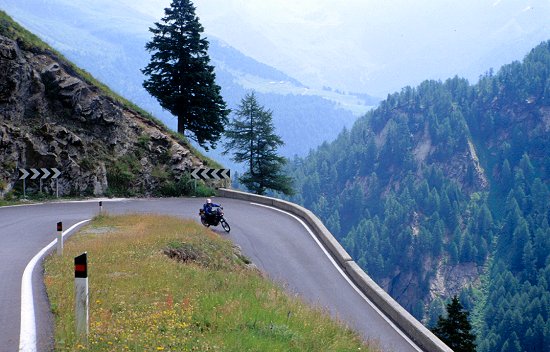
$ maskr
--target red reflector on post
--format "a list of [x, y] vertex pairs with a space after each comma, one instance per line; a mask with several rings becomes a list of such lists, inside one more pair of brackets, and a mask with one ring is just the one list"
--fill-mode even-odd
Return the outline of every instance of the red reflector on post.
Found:
[[57, 225], [57, 231], [61, 232], [62, 230], [62, 222], [58, 222]]
[[75, 266], [75, 278], [87, 278], [87, 252], [84, 252], [84, 253], [74, 258]]

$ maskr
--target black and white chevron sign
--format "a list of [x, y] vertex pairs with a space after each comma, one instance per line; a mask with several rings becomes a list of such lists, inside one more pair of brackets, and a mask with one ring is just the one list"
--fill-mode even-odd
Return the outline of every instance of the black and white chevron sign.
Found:
[[52, 179], [56, 179], [60, 176], [61, 172], [56, 168], [31, 168], [29, 169], [19, 168], [20, 174], [19, 180], [23, 180], [29, 178], [32, 180], [37, 179], [46, 179], [50, 178]]
[[222, 180], [230, 178], [230, 169], [215, 169], [200, 168], [194, 169], [191, 173], [191, 178], [199, 180]]

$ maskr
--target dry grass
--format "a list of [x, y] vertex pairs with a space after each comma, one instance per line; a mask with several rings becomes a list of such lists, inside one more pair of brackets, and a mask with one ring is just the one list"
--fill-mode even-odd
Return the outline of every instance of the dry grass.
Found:
[[[288, 297], [283, 290], [264, 278], [255, 270], [249, 268], [230, 242], [192, 221], [183, 221], [175, 218], [138, 215], [129, 215], [118, 217], [100, 217], [65, 244], [64, 256], [51, 255], [45, 262], [45, 282], [56, 319], [56, 351], [88, 350], [92, 351], [368, 351], [367, 347], [356, 334], [330, 319], [326, 313], [309, 307], [297, 299]], [[89, 261], [90, 309], [90, 334], [88, 344], [79, 344], [75, 336], [73, 258], [87, 250]], [[166, 253], [179, 253], [180, 261], [169, 258]]]

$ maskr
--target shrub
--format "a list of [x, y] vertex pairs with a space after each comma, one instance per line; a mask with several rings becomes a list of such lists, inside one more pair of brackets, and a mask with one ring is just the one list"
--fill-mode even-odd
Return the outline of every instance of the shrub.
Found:
[[139, 171], [139, 162], [134, 156], [125, 156], [112, 164], [107, 168], [108, 194], [111, 195], [122, 195], [127, 196], [132, 195], [136, 192], [133, 188], [133, 183], [136, 179], [136, 175]]

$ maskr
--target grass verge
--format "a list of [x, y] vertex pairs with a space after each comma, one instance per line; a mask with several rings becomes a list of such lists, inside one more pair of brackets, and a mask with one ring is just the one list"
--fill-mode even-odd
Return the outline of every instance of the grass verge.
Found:
[[[66, 243], [63, 256], [52, 255], [46, 259], [44, 279], [55, 319], [55, 351], [85, 350], [90, 351], [370, 351], [358, 335], [331, 319], [326, 312], [309, 307], [296, 297], [290, 297], [279, 287], [246, 265], [247, 260], [237, 252], [231, 242], [192, 221], [148, 215], [127, 215], [118, 217], [100, 216]], [[88, 343], [80, 343], [75, 335], [73, 258], [87, 250], [90, 293], [90, 333]]]

